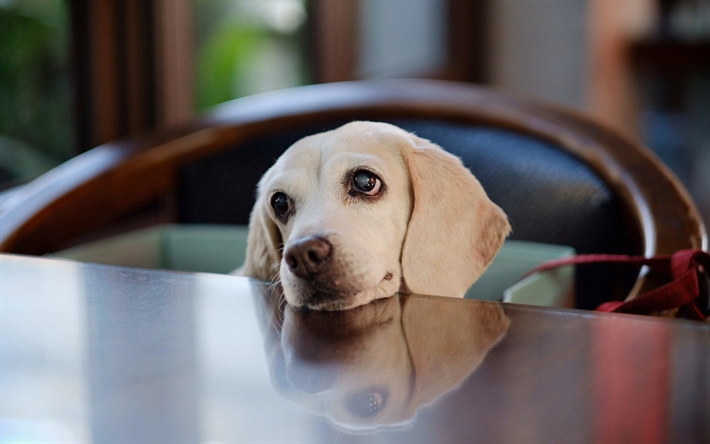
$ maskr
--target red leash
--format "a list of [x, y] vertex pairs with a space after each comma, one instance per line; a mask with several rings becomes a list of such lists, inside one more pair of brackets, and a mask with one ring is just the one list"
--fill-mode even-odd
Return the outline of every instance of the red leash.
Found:
[[651, 258], [635, 256], [596, 254], [582, 255], [550, 261], [542, 264], [527, 273], [524, 278], [534, 273], [568, 265], [591, 264], [608, 264], [643, 265], [647, 266], [654, 272], [673, 280], [671, 282], [628, 301], [613, 301], [604, 303], [597, 307], [598, 311], [623, 313], [646, 314], [651, 312], [671, 309], [686, 306], [687, 314], [691, 319], [704, 320], [705, 316], [696, 304], [699, 294], [698, 272], [704, 273], [710, 277], [710, 254], [699, 249], [693, 250], [681, 250], [669, 256], [655, 256]]

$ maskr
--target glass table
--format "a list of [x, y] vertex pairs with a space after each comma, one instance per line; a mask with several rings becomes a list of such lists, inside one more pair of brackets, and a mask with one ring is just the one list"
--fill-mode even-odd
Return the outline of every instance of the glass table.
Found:
[[130, 268], [0, 254], [0, 442], [183, 442], [344, 442], [417, 443], [440, 442], [710, 442], [710, 325], [696, 322], [415, 295], [398, 295], [354, 310], [333, 313], [296, 310], [282, 304], [278, 287], [239, 277]]

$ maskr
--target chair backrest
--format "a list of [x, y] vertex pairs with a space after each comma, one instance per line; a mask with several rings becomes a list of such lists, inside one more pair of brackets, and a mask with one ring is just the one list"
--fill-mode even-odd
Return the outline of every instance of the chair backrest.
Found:
[[[39, 179], [6, 215], [2, 234], [2, 251], [42, 254], [163, 198], [176, 202], [176, 210], [170, 217], [182, 223], [246, 223], [254, 200], [255, 183], [283, 151], [301, 137], [337, 127], [352, 120], [387, 121], [431, 140], [460, 157], [479, 179], [491, 198], [505, 210], [512, 222], [513, 238], [574, 246], [579, 253], [603, 252], [650, 255], [706, 246], [705, 229], [691, 200], [679, 182], [647, 149], [574, 112], [516, 99], [475, 86], [431, 81], [388, 81], [384, 80], [310, 86], [237, 100], [216, 108], [213, 113], [189, 127], [141, 139], [105, 145]], [[588, 309], [609, 295], [612, 287], [627, 293], [634, 282], [641, 288], [638, 270], [619, 274], [603, 268], [580, 272], [578, 289], [583, 294], [581, 306]]]

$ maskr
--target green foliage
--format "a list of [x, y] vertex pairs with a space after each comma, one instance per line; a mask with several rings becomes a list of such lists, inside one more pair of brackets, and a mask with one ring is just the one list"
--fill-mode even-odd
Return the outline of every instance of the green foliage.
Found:
[[[22, 142], [2, 145], [7, 149], [19, 150], [28, 144], [32, 149], [33, 156], [46, 157], [37, 160], [36, 164], [58, 163], [71, 156], [72, 148], [72, 115], [69, 64], [67, 4], [63, 1], [54, 0], [41, 2], [13, 2], [0, 4], [0, 136]], [[18, 177], [24, 176], [27, 172], [12, 170], [21, 169], [18, 165], [0, 165], [3, 169], [11, 171]], [[3, 160], [14, 158], [3, 153]]]
[[203, 109], [245, 95], [240, 86], [244, 83], [240, 77], [243, 70], [243, 65], [250, 62], [251, 56], [256, 53], [260, 43], [266, 36], [264, 31], [256, 28], [249, 28], [229, 23], [225, 23], [214, 31], [198, 53], [197, 68], [197, 109]]

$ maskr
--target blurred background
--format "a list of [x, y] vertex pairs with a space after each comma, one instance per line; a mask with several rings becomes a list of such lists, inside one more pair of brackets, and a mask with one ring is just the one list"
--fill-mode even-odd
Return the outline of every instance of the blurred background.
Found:
[[102, 143], [188, 122], [214, 105], [251, 94], [307, 84], [384, 77], [433, 78], [486, 84], [507, 92], [575, 108], [644, 143], [656, 152], [687, 186], [707, 223], [710, 219], [710, 0], [406, 0], [0, 0], [0, 207], [18, 187], [56, 165]]

